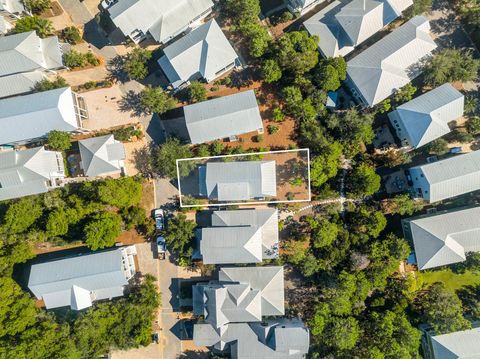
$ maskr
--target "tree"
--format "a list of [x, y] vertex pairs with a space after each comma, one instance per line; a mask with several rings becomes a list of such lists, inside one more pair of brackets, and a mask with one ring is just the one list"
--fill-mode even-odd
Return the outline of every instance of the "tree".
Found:
[[6, 277], [0, 277], [0, 338], [6, 336], [6, 335], [13, 336], [24, 331], [29, 326], [33, 325], [35, 321], [36, 313], [34, 302], [13, 279]]
[[480, 133], [480, 117], [476, 116], [474, 117], [472, 117], [468, 120], [466, 125], [467, 127], [468, 132], [472, 134], [476, 134]]
[[326, 345], [334, 348], [338, 350], [347, 350], [351, 349], [355, 347], [360, 337], [360, 329], [358, 321], [353, 317], [349, 316], [344, 318], [342, 317], [338, 317], [332, 320], [326, 327], [324, 331], [323, 338], [322, 342]]
[[62, 35], [66, 42], [70, 44], [78, 44], [82, 39], [80, 32], [77, 27], [73, 26], [68, 26], [62, 30]]
[[432, 4], [432, 0], [414, 0], [412, 6], [405, 11], [406, 17], [410, 18], [431, 11]]
[[259, 0], [225, 0], [225, 7], [227, 12], [232, 19], [234, 21], [238, 24], [248, 22], [254, 22], [258, 21], [258, 16], [261, 11]]
[[163, 89], [159, 87], [153, 87], [149, 85], [140, 92], [140, 103], [149, 113], [153, 113], [162, 114], [176, 107], [176, 101], [167, 93]]
[[361, 205], [351, 212], [348, 212], [347, 221], [349, 225], [350, 230], [352, 238], [364, 234], [366, 237], [377, 238], [387, 225], [387, 221], [384, 215], [379, 211], [377, 211], [372, 208], [365, 205]]
[[471, 328], [471, 324], [462, 315], [463, 310], [461, 301], [455, 293], [446, 289], [442, 283], [438, 282], [433, 284], [424, 292], [419, 295], [415, 300], [415, 306], [416, 312], [420, 315], [420, 319], [424, 323], [428, 324], [434, 331], [436, 335], [454, 332]]
[[282, 74], [281, 68], [280, 67], [276, 61], [272, 59], [268, 59], [263, 63], [262, 68], [262, 74], [263, 78], [266, 83], [272, 83], [277, 81], [281, 78]]
[[61, 151], [65, 151], [71, 148], [72, 144], [71, 143], [71, 137], [70, 133], [62, 131], [57, 130], [53, 130], [48, 133], [47, 142], [49, 147], [53, 150]]
[[24, 0], [23, 2], [26, 9], [31, 12], [36, 13], [40, 13], [47, 9], [51, 7], [51, 1], [49, 0]]
[[35, 83], [33, 90], [37, 92], [40, 92], [47, 91], [59, 88], [68, 87], [69, 85], [63, 77], [59, 76], [58, 76], [54, 79], [56, 80], [51, 81], [47, 79], [44, 79], [40, 81]]
[[301, 75], [308, 72], [316, 66], [318, 62], [318, 53], [317, 49], [319, 40], [317, 36], [311, 36], [305, 31], [295, 31], [286, 33], [277, 41], [275, 51], [275, 58], [283, 71], [288, 71], [294, 76]]
[[335, 138], [338, 138], [344, 147], [345, 154], [352, 157], [360, 151], [360, 145], [363, 143], [368, 144], [372, 142], [375, 136], [372, 127], [374, 116], [372, 113], [365, 112], [361, 113], [354, 109], [350, 109], [342, 113], [333, 114], [325, 119], [326, 126]]
[[267, 29], [263, 26], [257, 21], [253, 22], [245, 22], [240, 25], [239, 29], [243, 36], [246, 40], [250, 55], [255, 58], [258, 58], [264, 55], [269, 46], [272, 41], [272, 39]]
[[381, 180], [380, 176], [376, 173], [374, 168], [369, 165], [365, 163], [361, 163], [353, 169], [348, 179], [347, 184], [347, 189], [350, 195], [358, 197], [358, 196], [363, 197], [371, 196], [380, 189]]
[[455, 49], [446, 48], [442, 50], [429, 59], [425, 66], [424, 73], [426, 83], [432, 86], [437, 86], [449, 82], [461, 81], [462, 82], [472, 81], [476, 79], [480, 68], [480, 60], [474, 59], [471, 52]]
[[412, 159], [412, 155], [408, 152], [402, 151], [396, 148], [388, 148], [379, 154], [378, 156], [382, 163], [387, 167], [392, 168], [405, 164], [410, 163]]
[[477, 113], [477, 109], [479, 105], [479, 98], [474, 95], [470, 94], [465, 96], [464, 103], [464, 113], [468, 115], [476, 114]]
[[73, 49], [63, 54], [63, 61], [65, 66], [71, 68], [79, 68], [84, 67], [88, 65], [97, 66], [100, 62], [96, 56], [91, 52], [81, 53]]
[[386, 213], [391, 214], [410, 215], [423, 209], [424, 205], [422, 201], [412, 199], [409, 194], [400, 194], [390, 199], [385, 200], [382, 203], [383, 208]]
[[53, 27], [52, 22], [46, 19], [34, 15], [30, 16], [23, 17], [17, 20], [13, 31], [16, 33], [21, 33], [26, 32], [35, 31], [39, 37], [44, 38], [51, 34], [53, 31]]
[[427, 144], [426, 148], [429, 154], [433, 154], [440, 155], [444, 154], [448, 152], [448, 143], [445, 139], [441, 138], [439, 138]]
[[56, 209], [49, 213], [47, 220], [46, 227], [46, 232], [49, 237], [62, 236], [68, 233], [70, 221], [67, 211], [63, 208], [58, 208], [60, 209]]
[[11, 233], [22, 233], [29, 229], [43, 214], [43, 209], [40, 203], [36, 197], [24, 197], [19, 200], [14, 202], [9, 205], [3, 218], [3, 222], [0, 228], [1, 228], [2, 232]]
[[340, 166], [340, 159], [342, 155], [342, 145], [337, 142], [333, 142], [331, 145], [326, 147], [324, 152], [318, 156], [314, 157], [310, 164], [310, 176], [311, 182], [313, 187], [318, 187], [322, 186], [325, 182], [337, 175], [338, 169]]
[[473, 135], [467, 132], [458, 130], [459, 129], [456, 129], [450, 133], [449, 136], [450, 141], [455, 142], [465, 143], [469, 143], [474, 141], [474, 139]]
[[151, 51], [139, 48], [136, 48], [126, 56], [124, 64], [124, 69], [130, 78], [136, 80], [142, 80], [147, 76], [148, 72], [147, 63], [151, 59], [152, 55]]
[[[153, 150], [152, 157], [153, 157], [152, 162], [154, 170], [162, 176], [169, 178], [177, 178], [177, 172], [176, 161], [177, 159], [193, 157], [193, 154], [189, 148], [180, 144], [179, 140], [175, 138], [169, 138], [163, 145], [159, 146]], [[186, 165], [181, 168], [180, 176], [187, 176], [195, 166], [193, 161], [183, 161]]]
[[319, 218], [307, 217], [305, 220], [311, 230], [313, 246], [317, 248], [327, 247], [331, 245], [337, 237], [339, 232], [339, 228], [337, 224], [333, 223], [328, 220], [324, 218]]
[[480, 29], [480, 4], [478, 0], [457, 0], [456, 3], [458, 11], [460, 15], [467, 24], [472, 27], [474, 31]]
[[199, 102], [204, 101], [207, 99], [207, 91], [204, 85], [198, 81], [192, 81], [187, 90], [189, 101], [191, 103]]
[[113, 246], [117, 237], [121, 234], [121, 225], [122, 221], [120, 216], [118, 214], [110, 212], [100, 212], [92, 217], [92, 219], [84, 226], [84, 234], [85, 242], [88, 248], [95, 250]]
[[407, 84], [395, 92], [394, 96], [394, 100], [397, 105], [401, 104], [408, 101], [412, 100], [413, 96], [416, 92], [417, 88], [410, 83]]
[[125, 208], [136, 205], [140, 202], [142, 195], [142, 186], [141, 182], [133, 177], [124, 177], [117, 179], [108, 179], [101, 182], [98, 186], [98, 199], [104, 203], [121, 208]]
[[194, 237], [194, 230], [197, 226], [196, 221], [188, 220], [185, 214], [180, 213], [169, 221], [167, 228], [163, 231], [163, 235], [165, 238], [166, 243], [170, 251], [177, 253], [180, 257], [186, 257], [191, 255], [192, 241]]
[[[421, 332], [412, 326], [404, 313], [399, 313], [388, 310], [385, 312], [372, 311], [366, 319], [362, 321], [363, 339], [359, 341], [355, 351], [359, 357], [370, 358], [419, 358], [418, 349], [420, 345]], [[371, 355], [378, 352], [378, 356]]]
[[342, 80], [343, 82], [346, 78], [346, 63], [343, 57], [336, 57], [323, 60], [315, 68], [313, 74], [313, 80], [315, 84], [325, 91], [336, 91], [340, 86]]
[[135, 227], [137, 231], [146, 224], [147, 220], [145, 209], [137, 206], [131, 206], [122, 210], [121, 214], [126, 226], [127, 230], [129, 230]]

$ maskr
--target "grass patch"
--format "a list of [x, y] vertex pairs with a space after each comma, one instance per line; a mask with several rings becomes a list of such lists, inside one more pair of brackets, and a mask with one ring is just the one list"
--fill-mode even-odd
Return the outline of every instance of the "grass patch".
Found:
[[436, 282], [442, 282], [446, 288], [450, 290], [455, 291], [465, 286], [472, 285], [480, 285], [480, 272], [473, 272], [468, 270], [464, 273], [455, 273], [448, 269], [443, 270], [428, 272], [417, 272], [417, 287], [419, 288], [430, 285]]

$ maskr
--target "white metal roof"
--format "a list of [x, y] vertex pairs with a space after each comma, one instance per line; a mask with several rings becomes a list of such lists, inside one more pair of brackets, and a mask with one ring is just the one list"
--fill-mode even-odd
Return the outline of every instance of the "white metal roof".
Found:
[[140, 29], [145, 35], [148, 31], [157, 42], [164, 42], [174, 36], [180, 31], [182, 31], [196, 18], [214, 6], [211, 0], [120, 0], [108, 9], [112, 20], [120, 29], [127, 36]]
[[413, 218], [407, 220], [410, 229], [410, 233], [414, 243], [416, 258], [419, 269], [426, 269], [461, 262], [466, 259], [465, 254], [469, 252], [476, 252], [480, 251], [480, 207], [476, 207], [462, 210], [449, 211], [439, 214]]
[[255, 95], [254, 90], [249, 90], [218, 98], [189, 105], [184, 107], [184, 113], [187, 130], [192, 144], [198, 144], [255, 131], [263, 128], [263, 125]]
[[73, 95], [69, 87], [57, 89], [21, 96], [14, 97], [0, 100], [0, 135], [0, 144], [8, 144], [43, 137], [53, 130], [70, 131], [78, 130], [79, 126], [75, 112]]
[[480, 358], [480, 327], [468, 330], [461, 331], [440, 335], [432, 336], [431, 339], [434, 357], [434, 359], [475, 359]]
[[402, 14], [402, 11], [412, 4], [412, 0], [336, 0], [308, 19], [303, 24], [310, 34], [320, 36], [319, 49], [325, 57], [329, 57], [344, 56], [352, 51], [358, 45], [369, 38]]
[[164, 51], [165, 55], [159, 60], [159, 64], [175, 88], [183, 83], [190, 80], [198, 74], [207, 79], [215, 78], [215, 74], [222, 70], [236, 60], [238, 56], [233, 48], [214, 19], [212, 19], [165, 48]]
[[472, 152], [416, 167], [412, 167], [409, 172], [412, 174], [413, 188], [420, 187], [427, 189], [428, 193], [424, 195], [424, 199], [430, 202], [436, 202], [480, 189], [480, 150]]
[[42, 72], [38, 71], [33, 71], [31, 72], [19, 73], [0, 77], [0, 98], [13, 96], [15, 95], [28, 93], [32, 91], [36, 83], [40, 82], [46, 78]]
[[420, 74], [423, 70], [419, 65], [421, 61], [430, 56], [433, 50], [437, 47], [430, 34], [430, 24], [424, 16], [416, 16], [362, 52], [347, 63], [347, 71], [349, 79], [360, 93], [368, 106], [373, 106], [382, 101], [394, 93], [394, 91], [404, 86]]
[[102, 176], [111, 174], [120, 173], [124, 164], [123, 161], [125, 158], [125, 150], [122, 143], [114, 139], [114, 135], [105, 135], [107, 136], [94, 137], [87, 139], [78, 141], [82, 162], [82, 166], [86, 175], [90, 177]]
[[448, 123], [457, 119], [463, 115], [464, 105], [464, 96], [451, 85], [447, 83], [428, 92], [412, 100], [397, 107], [395, 111], [388, 114], [391, 122], [396, 120], [406, 133], [403, 134], [408, 141], [411, 147], [418, 148], [450, 132], [451, 131]]
[[0, 37], [0, 77], [17, 73], [28, 72], [36, 70], [40, 70], [57, 69], [63, 67], [62, 54], [58, 40], [56, 36], [49, 37], [42, 39], [33, 31]]
[[58, 178], [64, 177], [64, 172], [62, 155], [58, 152], [48, 151], [41, 147], [19, 151], [6, 151], [0, 152], [0, 201], [20, 197], [47, 192], [48, 188], [48, 181]]

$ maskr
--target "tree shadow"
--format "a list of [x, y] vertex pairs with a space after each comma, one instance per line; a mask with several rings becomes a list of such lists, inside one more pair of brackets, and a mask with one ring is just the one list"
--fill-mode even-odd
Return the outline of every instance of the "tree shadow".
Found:
[[150, 146], [147, 145], [143, 147], [135, 150], [134, 150], [133, 154], [135, 163], [135, 168], [144, 176], [150, 176], [152, 172], [151, 162], [150, 157], [151, 159], [151, 150]]
[[132, 117], [139, 116], [148, 115], [148, 113], [141, 104], [140, 98], [140, 94], [133, 91], [134, 90], [129, 90], [121, 99], [118, 103], [119, 103], [119, 107], [120, 111], [125, 112], [132, 112]]
[[124, 83], [130, 80], [128, 75], [124, 70], [124, 66], [126, 58], [125, 56], [121, 56], [119, 55], [108, 61], [107, 65], [106, 63], [106, 68], [109, 73], [108, 79], [111, 81]]
[[210, 352], [191, 350], [187, 350], [185, 351], [176, 358], [179, 359], [206, 359], [211, 358]]

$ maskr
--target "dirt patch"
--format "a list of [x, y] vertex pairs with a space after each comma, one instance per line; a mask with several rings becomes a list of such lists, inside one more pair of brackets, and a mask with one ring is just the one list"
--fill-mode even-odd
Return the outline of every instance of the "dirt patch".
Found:
[[142, 185], [142, 192], [143, 192], [141, 201], [140, 201], [139, 205], [142, 209], [143, 207], [147, 213], [148, 216], [155, 207], [154, 200], [155, 195], [154, 191], [154, 187], [153, 180], [145, 180]]
[[115, 240], [117, 244], [121, 243], [123, 245], [129, 245], [146, 242], [145, 241], [145, 237], [137, 232], [135, 229], [132, 229], [127, 231], [123, 231], [120, 236]]
[[63, 10], [59, 3], [55, 1], [53, 1], [48, 9], [44, 10], [40, 15], [40, 17], [47, 18], [58, 16], [62, 14], [63, 14]]
[[60, 246], [56, 246], [49, 242], [41, 242], [43, 243], [38, 243], [34, 245], [33, 250], [32, 250], [35, 255], [37, 255], [54, 252], [59, 251], [61, 251], [74, 248], [84, 247], [85, 246], [83, 242], [81, 242]]

